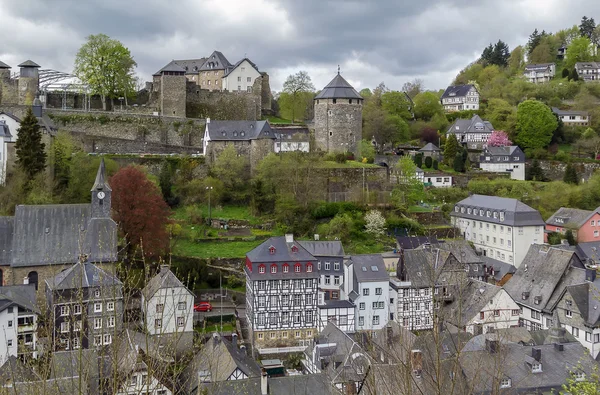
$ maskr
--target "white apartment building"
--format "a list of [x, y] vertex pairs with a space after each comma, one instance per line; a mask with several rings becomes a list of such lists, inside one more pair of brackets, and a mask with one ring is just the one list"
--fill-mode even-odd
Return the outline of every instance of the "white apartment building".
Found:
[[144, 322], [146, 329], [150, 335], [166, 335], [188, 333], [193, 333], [193, 320], [194, 294], [190, 291], [183, 284], [172, 272], [167, 265], [163, 265], [158, 274], [151, 279], [142, 291], [142, 299], [141, 303], [144, 316]]
[[479, 101], [480, 97], [478, 92], [474, 85], [468, 84], [466, 85], [449, 86], [445, 91], [441, 97], [441, 102], [446, 112], [452, 112], [468, 110], [479, 110]]
[[542, 64], [530, 64], [526, 66], [524, 72], [524, 76], [529, 82], [534, 83], [542, 83], [549, 82], [555, 75], [556, 69], [556, 65], [553, 63], [544, 63]]
[[255, 64], [248, 59], [244, 58], [238, 62], [231, 68], [227, 69], [222, 79], [222, 88], [231, 92], [252, 92], [252, 88], [256, 78], [260, 77], [261, 75]]
[[355, 328], [357, 331], [382, 329], [386, 326], [389, 318], [389, 275], [386, 270], [383, 258], [380, 254], [371, 254], [367, 255], [354, 255], [346, 262], [347, 270], [346, 285], [345, 290], [348, 294], [350, 300], [355, 304]]
[[525, 180], [525, 155], [521, 149], [517, 146], [502, 146], [498, 147], [485, 147], [480, 157], [480, 168], [485, 171], [499, 173], [506, 173], [510, 174], [511, 179], [521, 180]]
[[10, 356], [23, 356], [37, 358], [37, 322], [39, 310], [36, 304], [36, 293], [34, 285], [17, 285], [15, 286], [4, 286], [0, 287], [0, 364], [4, 364]]
[[544, 242], [544, 230], [545, 224], [539, 212], [516, 199], [479, 195], [472, 195], [457, 203], [451, 213], [451, 223], [458, 228], [465, 239], [473, 243], [476, 250], [487, 256], [513, 265], [518, 268], [521, 264], [531, 244]]

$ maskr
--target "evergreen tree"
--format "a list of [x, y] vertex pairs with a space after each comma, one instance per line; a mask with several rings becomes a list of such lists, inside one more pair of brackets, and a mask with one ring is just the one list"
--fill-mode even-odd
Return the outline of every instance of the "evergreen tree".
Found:
[[421, 168], [423, 163], [423, 154], [421, 153], [417, 153], [414, 157], [414, 162], [417, 167]]
[[565, 183], [573, 184], [577, 185], [579, 181], [578, 175], [576, 170], [574, 166], [570, 163], [568, 163], [565, 172], [563, 179]]
[[570, 80], [570, 74], [568, 68], [563, 68], [562, 73], [562, 78], [569, 78]]
[[593, 18], [589, 18], [589, 19], [585, 16], [583, 16], [581, 22], [579, 26], [580, 33], [582, 37], [586, 37], [590, 39], [592, 38], [593, 33], [596, 26], [595, 22]]
[[527, 179], [535, 181], [545, 181], [545, 176], [538, 160], [534, 159], [528, 173], [529, 173]]
[[439, 164], [437, 160], [433, 160], [433, 161], [432, 165], [434, 170], [438, 170]]
[[29, 108], [26, 115], [23, 119], [18, 130], [18, 139], [15, 145], [17, 158], [16, 162], [23, 170], [27, 174], [28, 179], [32, 179], [46, 167], [46, 158], [45, 145], [42, 141], [42, 132], [37, 119], [33, 114], [31, 108]]
[[490, 63], [493, 56], [494, 49], [492, 44], [490, 43], [488, 47], [484, 48], [483, 53], [482, 51], [481, 59], [485, 64], [489, 64]]
[[447, 137], [444, 149], [444, 161], [449, 167], [453, 162], [456, 155], [459, 151], [459, 145], [457, 140], [455, 134], [451, 134]]
[[577, 244], [573, 233], [571, 229], [568, 229], [565, 233], [565, 238], [569, 244], [569, 245], [573, 246]]
[[531, 55], [531, 54], [540, 43], [542, 38], [546, 36], [548, 34], [544, 31], [543, 30], [540, 34], [537, 29], [537, 27], [531, 35], [530, 36], [527, 45], [527, 52], [528, 56]]
[[164, 160], [161, 167], [159, 174], [159, 186], [161, 190], [162, 195], [165, 200], [169, 205], [173, 197], [172, 190], [172, 178], [173, 174], [170, 163], [168, 161]]
[[509, 48], [507, 44], [500, 40], [494, 46], [491, 64], [494, 64], [502, 67], [506, 67], [508, 65], [508, 61], [510, 54]]
[[425, 167], [427, 168], [431, 168], [433, 164], [433, 159], [429, 156], [425, 158]]
[[577, 72], [576, 69], [573, 69], [570, 76], [570, 80], [577, 81], [579, 80], [579, 77]]
[[457, 153], [454, 158], [453, 164], [453, 168], [455, 172], [461, 172], [461, 173], [465, 171], [464, 166], [464, 162], [463, 157], [461, 153]]

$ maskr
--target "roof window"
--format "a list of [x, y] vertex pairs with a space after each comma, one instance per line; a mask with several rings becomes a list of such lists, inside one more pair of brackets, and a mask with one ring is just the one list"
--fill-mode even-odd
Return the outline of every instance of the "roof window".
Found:
[[269, 252], [270, 254], [274, 254], [276, 252], [276, 248], [275, 247], [271, 245], [269, 248]]
[[378, 267], [374, 265], [371, 266], [371, 271], [376, 272], [378, 272]]

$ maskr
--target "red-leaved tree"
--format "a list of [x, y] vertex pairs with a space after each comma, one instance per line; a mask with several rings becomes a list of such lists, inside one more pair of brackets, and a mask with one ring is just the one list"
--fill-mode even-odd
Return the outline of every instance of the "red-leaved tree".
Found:
[[487, 144], [489, 146], [495, 147], [500, 146], [511, 146], [512, 142], [508, 137], [507, 133], [501, 130], [494, 130], [488, 139]]
[[169, 237], [167, 231], [167, 226], [171, 212], [168, 206], [163, 199], [159, 188], [149, 180], [144, 172], [135, 166], [129, 166], [121, 169], [111, 177], [109, 182], [112, 188], [112, 208], [114, 212], [114, 220], [118, 223], [119, 229], [127, 243], [127, 256], [132, 259], [137, 247], [142, 247], [145, 258], [156, 258], [165, 253], [169, 245]]

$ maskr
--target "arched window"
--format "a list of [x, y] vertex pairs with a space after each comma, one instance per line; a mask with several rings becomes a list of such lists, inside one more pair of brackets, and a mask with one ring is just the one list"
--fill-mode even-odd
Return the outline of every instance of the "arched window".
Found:
[[271, 273], [277, 273], [277, 266], [276, 264], [272, 264], [271, 267]]
[[38, 287], [38, 275], [37, 271], [32, 271], [31, 273], [30, 271], [27, 277], [28, 277], [28, 283], [31, 284], [35, 284], [35, 288], [37, 291]]
[[294, 265], [295, 273], [300, 273], [301, 271], [301, 264], [299, 263], [297, 263]]
[[311, 263], [307, 263], [306, 268], [306, 272], [311, 273], [313, 270], [313, 265]]
[[282, 267], [283, 271], [283, 273], [288, 273], [289, 271], [289, 264], [285, 263]]
[[259, 268], [259, 273], [262, 274], [264, 274], [266, 271], [266, 269], [265, 265], [259, 265], [258, 270]]

